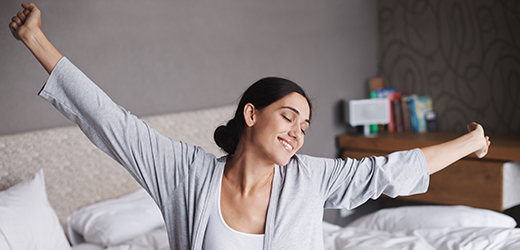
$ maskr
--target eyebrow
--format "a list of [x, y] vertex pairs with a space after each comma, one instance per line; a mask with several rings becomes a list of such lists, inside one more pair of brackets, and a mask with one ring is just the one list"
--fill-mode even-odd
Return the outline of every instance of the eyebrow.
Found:
[[[282, 106], [284, 107], [280, 107], [283, 108], [288, 109], [294, 112], [298, 115], [300, 115], [300, 112], [296, 109], [292, 107], [288, 106]], [[306, 119], [305, 122], [306, 122], [310, 125], [311, 123], [309, 119]]]

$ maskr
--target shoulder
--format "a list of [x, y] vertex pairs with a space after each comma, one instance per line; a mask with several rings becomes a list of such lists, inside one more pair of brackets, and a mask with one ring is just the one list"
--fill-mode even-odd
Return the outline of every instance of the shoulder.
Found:
[[302, 171], [311, 175], [325, 171], [338, 165], [345, 161], [339, 158], [335, 159], [335, 158], [320, 157], [312, 156], [301, 154], [296, 154], [289, 162], [286, 166], [288, 171], [295, 170]]
[[340, 158], [334, 158], [320, 157], [312, 156], [301, 154], [296, 154], [290, 161], [287, 165], [297, 165], [301, 167], [307, 167], [305, 168], [313, 167], [311, 168], [318, 167], [324, 167], [330, 165], [334, 165], [338, 163], [338, 162], [342, 162], [346, 161]]

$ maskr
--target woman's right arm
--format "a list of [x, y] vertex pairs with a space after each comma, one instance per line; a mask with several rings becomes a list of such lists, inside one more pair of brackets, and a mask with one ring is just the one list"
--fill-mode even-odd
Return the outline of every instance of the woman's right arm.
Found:
[[41, 30], [41, 11], [32, 3], [22, 4], [24, 10], [17, 13], [17, 15], [12, 18], [12, 22], [9, 23], [9, 27], [14, 37], [18, 40], [22, 41], [33, 54], [49, 74], [50, 74], [58, 62], [63, 56], [50, 42]]

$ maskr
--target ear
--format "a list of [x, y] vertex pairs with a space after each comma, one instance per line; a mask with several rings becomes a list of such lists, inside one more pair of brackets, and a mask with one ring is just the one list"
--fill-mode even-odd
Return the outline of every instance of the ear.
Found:
[[244, 107], [243, 113], [246, 125], [249, 127], [252, 127], [256, 121], [256, 110], [253, 104], [249, 103], [247, 103]]

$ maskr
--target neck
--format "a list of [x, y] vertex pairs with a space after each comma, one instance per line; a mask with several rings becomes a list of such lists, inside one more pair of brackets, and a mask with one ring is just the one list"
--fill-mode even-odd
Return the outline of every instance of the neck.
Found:
[[243, 196], [247, 196], [256, 191], [266, 188], [270, 189], [274, 174], [275, 164], [263, 162], [256, 157], [253, 157], [252, 154], [248, 154], [244, 151], [237, 150], [234, 155], [228, 158], [224, 172], [224, 177], [227, 182], [235, 188], [239, 189]]

